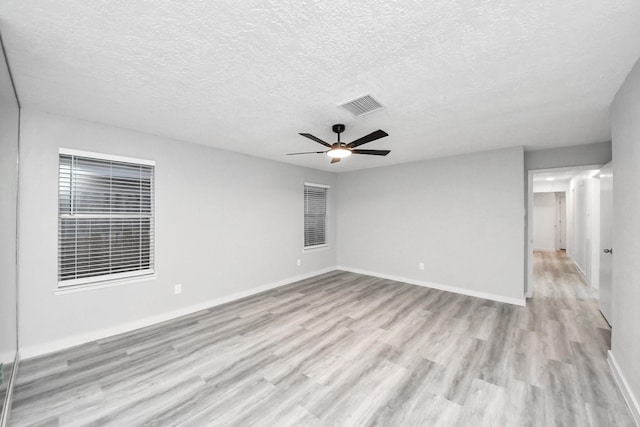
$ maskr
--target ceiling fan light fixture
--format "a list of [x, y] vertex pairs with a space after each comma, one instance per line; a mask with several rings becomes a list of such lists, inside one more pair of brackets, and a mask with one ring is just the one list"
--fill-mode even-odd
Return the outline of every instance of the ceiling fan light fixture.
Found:
[[331, 157], [332, 158], [345, 158], [351, 155], [353, 153], [347, 148], [343, 147], [339, 147], [337, 148], [333, 148], [326, 152], [327, 156]]

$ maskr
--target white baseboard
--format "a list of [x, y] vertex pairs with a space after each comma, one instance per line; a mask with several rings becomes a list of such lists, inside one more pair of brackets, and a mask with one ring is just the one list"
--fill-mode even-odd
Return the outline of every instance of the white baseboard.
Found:
[[571, 257], [569, 255], [569, 259], [571, 260], [582, 279], [590, 286], [591, 286], [591, 284], [587, 277], [585, 273], [575, 260]]
[[392, 275], [364, 270], [343, 266], [338, 266], [337, 269], [340, 270], [392, 280], [411, 284], [419, 286], [441, 290], [469, 296], [481, 298], [521, 306], [525, 306], [526, 302], [525, 298], [515, 298], [475, 291], [463, 288], [456, 287], [434, 283], [421, 281], [409, 278]]
[[335, 266], [277, 281], [225, 296], [168, 312], [111, 327], [77, 335], [67, 338], [29, 346], [20, 347], [20, 355], [23, 360], [98, 340], [170, 320], [196, 312], [276, 288], [315, 276], [336, 270]]
[[640, 426], [640, 405], [636, 397], [630, 388], [627, 381], [618, 364], [612, 352], [609, 349], [608, 354], [607, 361], [612, 371], [615, 380], [619, 388], [620, 389], [634, 419], [636, 425]]
[[544, 252], [556, 252], [558, 251], [554, 248], [536, 248], [534, 247], [533, 251]]

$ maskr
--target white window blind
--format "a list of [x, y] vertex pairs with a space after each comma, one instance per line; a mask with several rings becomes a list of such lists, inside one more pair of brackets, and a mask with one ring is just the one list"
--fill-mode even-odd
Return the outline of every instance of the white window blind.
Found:
[[328, 187], [324, 186], [309, 184], [304, 184], [304, 248], [310, 248], [316, 246], [323, 246], [327, 244], [326, 230], [327, 228], [327, 199]]
[[154, 166], [150, 164], [140, 164], [104, 158], [93, 158], [60, 152], [59, 164], [58, 283], [60, 287], [91, 283], [153, 273], [154, 263], [154, 203], [153, 196]]

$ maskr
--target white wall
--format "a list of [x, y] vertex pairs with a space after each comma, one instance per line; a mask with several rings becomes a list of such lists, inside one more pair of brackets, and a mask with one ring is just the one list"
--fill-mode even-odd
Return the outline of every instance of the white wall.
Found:
[[[614, 99], [611, 109], [613, 153], [614, 190], [613, 281], [613, 307], [612, 354], [622, 375], [626, 378], [627, 390], [636, 400], [635, 405], [636, 415], [640, 414], [640, 409], [637, 405], [640, 398], [640, 261], [640, 165], [640, 60], [634, 67]], [[640, 423], [640, 418], [635, 419]]]
[[[524, 220], [523, 152], [521, 148], [513, 148], [346, 173], [338, 175], [338, 264], [347, 268], [401, 278], [417, 282], [440, 284], [505, 300], [522, 301], [524, 260], [523, 252]], [[417, 269], [420, 262], [425, 264], [424, 272]]]
[[[10, 79], [9, 72], [2, 51], [0, 51], [0, 363], [13, 362], [16, 350], [16, 219], [17, 185], [18, 172], [17, 167], [19, 113], [18, 106]], [[0, 407], [4, 396], [0, 396]]]
[[571, 182], [568, 196], [567, 205], [570, 207], [568, 212], [569, 222], [567, 254], [572, 260], [581, 273], [586, 277], [586, 241], [587, 237], [586, 222], [586, 209], [587, 200], [586, 198], [587, 192], [585, 188], [585, 182], [581, 179], [574, 178]]
[[[20, 208], [20, 275], [21, 279], [20, 328], [21, 354], [28, 356], [85, 341], [181, 313], [215, 300], [247, 292], [255, 288], [336, 266], [336, 254], [334, 178], [333, 174], [107, 126], [23, 109], [21, 129]], [[62, 295], [54, 294], [57, 278], [57, 172], [59, 147], [156, 160], [156, 280]], [[303, 254], [303, 185], [305, 181], [331, 185], [330, 196], [329, 248]], [[183, 284], [183, 293], [175, 296], [172, 289], [177, 282]], [[302, 259], [302, 267], [296, 267], [296, 259]]]
[[569, 185], [570, 179], [565, 180], [545, 181], [533, 181], [533, 193], [554, 192], [565, 192], [569, 191]]
[[528, 151], [525, 152], [525, 171], [534, 170], [556, 168], [561, 168], [573, 166], [598, 165], [603, 165], [609, 162], [612, 156], [612, 147], [610, 142], [600, 142], [602, 143], [588, 144], [575, 146], [547, 149]]
[[533, 221], [533, 230], [534, 250], [543, 251], [556, 251], [556, 198], [555, 193], [534, 193]]
[[601, 246], [600, 237], [600, 180], [597, 178], [592, 178], [590, 188], [591, 193], [590, 198], [590, 217], [591, 239], [591, 251], [589, 255], [591, 257], [590, 268], [588, 274], [590, 285], [594, 288], [599, 289], [600, 257]]
[[599, 194], [600, 188], [598, 179], [582, 175], [571, 179], [567, 202], [568, 236], [567, 254], [573, 261], [585, 279], [592, 287], [597, 288], [599, 280], [599, 250], [600, 246], [599, 231], [599, 219], [600, 201]]

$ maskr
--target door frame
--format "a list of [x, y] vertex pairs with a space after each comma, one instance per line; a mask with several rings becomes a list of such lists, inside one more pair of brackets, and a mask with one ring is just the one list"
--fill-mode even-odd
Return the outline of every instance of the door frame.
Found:
[[527, 171], [527, 195], [526, 218], [526, 239], [525, 243], [526, 251], [526, 269], [525, 276], [526, 280], [525, 287], [525, 297], [530, 299], [533, 295], [533, 208], [533, 176], [540, 173], [578, 171], [587, 170], [599, 169], [605, 164], [593, 164], [589, 165], [571, 166], [555, 168], [533, 169]]

